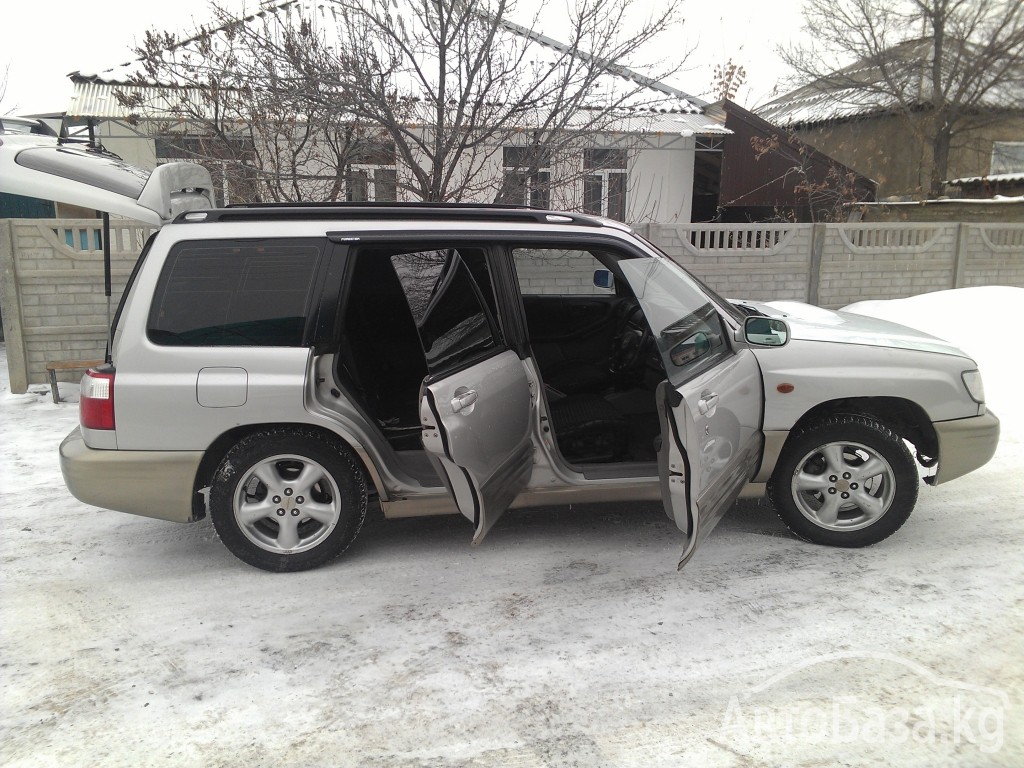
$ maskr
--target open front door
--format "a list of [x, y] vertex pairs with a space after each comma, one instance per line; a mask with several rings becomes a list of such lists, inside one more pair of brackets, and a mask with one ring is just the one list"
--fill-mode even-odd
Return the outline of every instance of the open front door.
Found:
[[763, 434], [759, 428], [761, 418], [761, 380], [759, 368], [752, 352], [745, 349], [677, 389], [664, 381], [657, 393], [662, 424], [662, 444], [659, 453], [659, 465], [666, 511], [688, 538], [678, 565], [682, 568], [732, 504], [758, 468], [763, 448]]
[[668, 379], [659, 386], [657, 398], [662, 427], [659, 468], [666, 511], [687, 538], [678, 567], [683, 568], [759, 467], [763, 447], [762, 418], [763, 397], [761, 371], [752, 352], [744, 347], [732, 348], [728, 339], [728, 329], [707, 294], [678, 267], [662, 259], [638, 259], [618, 263], [642, 306], [661, 353]]
[[419, 411], [423, 445], [463, 515], [475, 525], [473, 544], [478, 544], [528, 482], [532, 471], [533, 450], [531, 429], [534, 400], [527, 369], [517, 354], [503, 346], [484, 248], [461, 246], [414, 250], [391, 247], [381, 254], [367, 253], [367, 257], [389, 257], [400, 280], [417, 328], [429, 372], [421, 387]]

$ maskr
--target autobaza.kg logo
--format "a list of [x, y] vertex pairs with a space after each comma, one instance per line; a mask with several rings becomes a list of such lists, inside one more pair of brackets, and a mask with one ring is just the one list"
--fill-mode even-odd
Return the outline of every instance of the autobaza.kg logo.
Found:
[[777, 673], [764, 682], [730, 698], [720, 726], [720, 737], [737, 745], [747, 741], [752, 748], [764, 749], [766, 745], [864, 745], [928, 747], [943, 751], [975, 748], [983, 754], [994, 754], [1003, 747], [1005, 715], [1009, 705], [1006, 692], [942, 677], [916, 662], [892, 654], [868, 652], [841, 652], [813, 657]]

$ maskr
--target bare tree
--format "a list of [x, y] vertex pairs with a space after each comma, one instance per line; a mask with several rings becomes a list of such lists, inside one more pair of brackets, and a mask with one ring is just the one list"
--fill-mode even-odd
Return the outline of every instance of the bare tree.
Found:
[[805, 0], [805, 27], [814, 40], [808, 45], [779, 50], [781, 55], [802, 80], [860, 107], [871, 104], [901, 116], [921, 143], [931, 147], [930, 194], [941, 195], [949, 164], [951, 147], [960, 135], [977, 127], [989, 115], [1024, 108], [1024, 7], [1019, 0]]
[[[536, 17], [528, 28], [511, 22], [514, 0], [329, 0], [304, 11], [294, 2], [263, 6], [258, 24], [251, 18], [234, 22], [220, 9], [220, 31], [204, 31], [188, 42], [153, 33], [138, 52], [146, 63], [137, 83], [170, 81], [183, 84], [167, 112], [221, 140], [242, 166], [255, 169], [265, 184], [300, 170], [328, 147], [332, 159], [292, 189], [270, 188], [273, 200], [309, 192], [309, 178], [342, 179], [353, 155], [390, 153], [395, 174], [384, 184], [425, 201], [455, 201], [508, 196], [501, 172], [549, 195], [551, 188], [583, 173], [582, 148], [594, 134], [608, 130], [631, 109], [673, 100], [677, 91], [626, 69], [649, 41], [672, 28], [678, 19], [677, 0], [665, 0], [665, 6], [653, 12], [638, 0], [581, 0], [570, 10], [568, 38], [560, 43], [535, 32]], [[319, 189], [318, 198], [334, 200], [341, 186]], [[144, 95], [126, 92], [123, 98], [140, 110]], [[522, 147], [515, 153], [503, 159], [501, 146]], [[678, 69], [668, 65], [655, 75], [660, 79]], [[578, 157], [574, 163], [561, 162], [571, 153]], [[638, 25], [629, 22], [642, 9]]]
[[[129, 112], [132, 123], [145, 119], [153, 122], [149, 129], [159, 135], [157, 153], [207, 163], [234, 199], [257, 201], [337, 200], [346, 188], [345, 177], [353, 161], [370, 141], [359, 123], [336, 109], [325, 95], [316, 93], [317, 84], [304, 82], [301, 89], [295, 88], [296, 73], [288, 68], [295, 49], [309, 43], [311, 30], [286, 14], [266, 13], [241, 21], [219, 6], [213, 6], [214, 23], [185, 38], [155, 31], [148, 32], [137, 52], [142, 66], [129, 85], [115, 92], [119, 101]], [[167, 84], [160, 98], [153, 99], [149, 83]]]

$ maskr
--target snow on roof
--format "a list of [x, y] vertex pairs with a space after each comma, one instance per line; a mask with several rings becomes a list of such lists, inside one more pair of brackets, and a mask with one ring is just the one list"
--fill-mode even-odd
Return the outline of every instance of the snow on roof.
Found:
[[847, 205], [851, 207], [875, 207], [882, 208], [906, 206], [925, 206], [955, 204], [983, 205], [1002, 204], [1018, 204], [1024, 202], [1024, 196], [1009, 196], [995, 195], [991, 198], [964, 198], [946, 197], [937, 199], [921, 200], [883, 200], [871, 202], [859, 202]]
[[[624, 117], [662, 115], [691, 115], [695, 118], [686, 129], [702, 133], [715, 133], [716, 121], [702, 118], [705, 102], [678, 89], [624, 66], [613, 66], [598, 78], [590, 103], [595, 108], [611, 106]], [[124, 118], [127, 111], [118, 104], [113, 91], [135, 91], [147, 108], [132, 111], [142, 117], [166, 117], [167, 107], [173, 104], [174, 97], [167, 91], [184, 86], [182, 82], [155, 82], [144, 77], [141, 60], [126, 62], [98, 73], [74, 72], [68, 74], [76, 87], [67, 113], [77, 116]], [[343, 19], [336, 0], [281, 0], [264, 5], [259, 12], [241, 19], [242, 24], [261, 25], [272, 15], [285, 25], [310, 24], [328, 45], [340, 45], [344, 40]], [[567, 54], [582, 60], [591, 60], [591, 54], [572, 50], [565, 44], [508, 20], [501, 20], [503, 33], [497, 43], [531, 52], [524, 58], [526, 66], [551, 65]], [[423, 84], [409, 77], [404, 84], [399, 82], [398, 92], [413, 102], [424, 98]], [[225, 46], [232, 45], [225, 25], [198, 33], [222, 39]], [[196, 35], [175, 46], [175, 53], [187, 52], [201, 38]], [[400, 21], [403, 2], [399, 0], [394, 13]]]
[[1000, 173], [981, 176], [962, 177], [943, 182], [950, 185], [965, 185], [976, 184], [986, 182], [1024, 182], [1024, 172], [1016, 172], [1014, 173]]
[[[891, 112], [900, 105], [898, 100], [879, 86], [883, 79], [880, 64], [864, 59], [815, 82], [797, 88], [755, 109], [755, 113], [767, 121], [782, 127], [793, 127]], [[887, 59], [891, 67], [890, 73], [897, 81], [906, 98], [918, 105], [930, 104], [931, 98], [931, 81], [929, 76], [933, 51], [932, 38], [920, 38], [903, 42], [889, 49]], [[982, 107], [997, 108], [1022, 103], [1021, 79], [1009, 78], [991, 89], [982, 101]]]

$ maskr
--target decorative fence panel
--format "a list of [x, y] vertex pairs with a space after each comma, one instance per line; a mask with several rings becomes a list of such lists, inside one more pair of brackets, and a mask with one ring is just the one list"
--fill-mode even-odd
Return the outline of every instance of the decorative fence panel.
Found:
[[836, 309], [858, 300], [899, 298], [938, 290], [981, 285], [1004, 285], [1024, 287], [1024, 224], [930, 223], [876, 224], [716, 225], [637, 225], [636, 230], [725, 296], [766, 300], [795, 299]]

